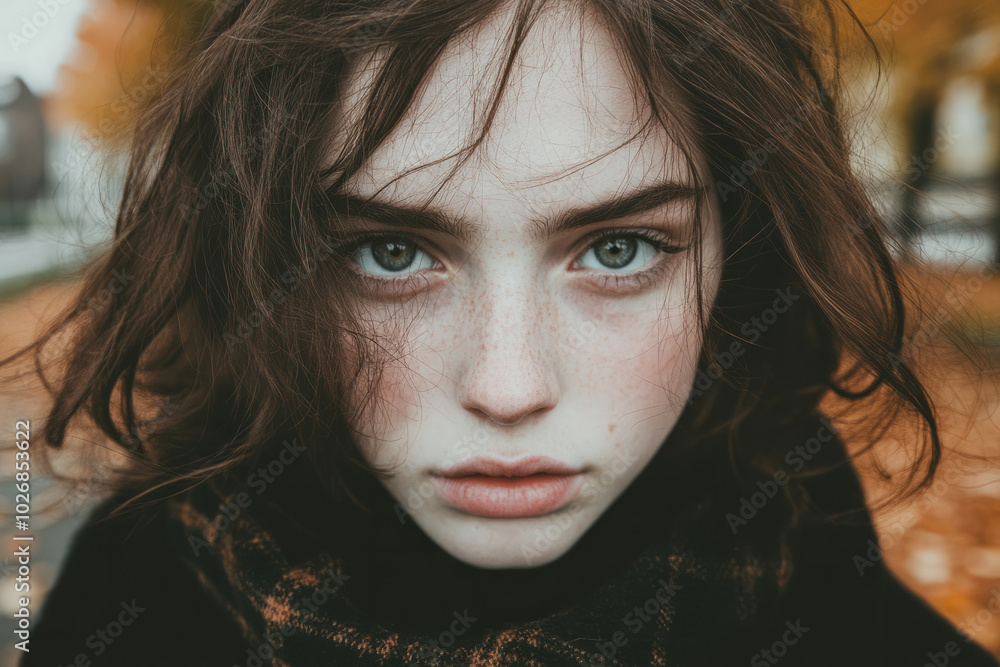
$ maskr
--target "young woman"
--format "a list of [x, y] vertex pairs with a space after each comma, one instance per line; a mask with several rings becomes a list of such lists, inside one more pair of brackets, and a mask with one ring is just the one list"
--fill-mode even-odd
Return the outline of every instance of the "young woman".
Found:
[[[843, 8], [768, 0], [425, 0], [369, 2], [246, 0], [223, 5], [139, 120], [113, 243], [86, 281], [79, 303], [38, 345], [68, 326], [74, 333], [43, 437], [58, 447], [77, 413], [86, 413], [131, 457], [112, 494], [84, 526], [34, 628], [22, 665], [772, 665], [997, 665], [990, 656], [902, 586], [884, 567], [862, 493], [844, 446], [816, 406], [829, 390], [852, 400], [874, 395], [925, 420], [927, 441], [913, 479], [930, 479], [941, 450], [931, 404], [905, 359], [903, 300], [880, 220], [849, 165], [833, 68], [817, 40]], [[131, 277], [110, 299], [96, 299], [116, 271]]]

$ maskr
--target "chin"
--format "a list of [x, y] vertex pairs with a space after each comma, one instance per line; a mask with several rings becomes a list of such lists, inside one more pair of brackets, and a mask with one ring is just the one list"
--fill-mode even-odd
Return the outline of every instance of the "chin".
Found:
[[458, 560], [472, 566], [484, 569], [525, 569], [543, 566], [555, 561], [567, 553], [587, 531], [596, 519], [595, 508], [572, 505], [559, 511], [536, 517], [513, 519], [487, 518], [463, 514], [448, 508], [420, 514], [414, 517], [416, 523], [440, 548]]

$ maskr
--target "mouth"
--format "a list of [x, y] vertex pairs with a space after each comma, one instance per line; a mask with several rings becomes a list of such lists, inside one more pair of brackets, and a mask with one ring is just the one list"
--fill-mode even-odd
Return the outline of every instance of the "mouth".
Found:
[[577, 496], [586, 478], [585, 469], [572, 467], [546, 457], [533, 457], [510, 463], [492, 459], [480, 458], [443, 470], [430, 472], [430, 480], [444, 500], [462, 512], [488, 518], [523, 518], [541, 516], [561, 509]]

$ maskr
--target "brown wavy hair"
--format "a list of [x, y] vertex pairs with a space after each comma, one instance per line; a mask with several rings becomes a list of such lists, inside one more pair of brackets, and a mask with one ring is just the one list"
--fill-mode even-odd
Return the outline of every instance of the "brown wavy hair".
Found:
[[[47, 383], [54, 402], [43, 429], [47, 445], [61, 447], [72, 419], [83, 414], [133, 459], [113, 483], [132, 484], [139, 494], [159, 489], [173, 492], [198, 483], [239, 484], [282, 438], [297, 437], [331, 491], [350, 493], [351, 479], [371, 471], [355, 449], [344, 396], [359, 383], [374, 380], [389, 353], [366, 333], [356, 305], [360, 297], [340, 246], [342, 214], [332, 203], [339, 189], [396, 127], [445, 45], [501, 8], [500, 0], [236, 0], [222, 3], [190, 45], [177, 53], [169, 76], [137, 116], [126, 178], [110, 247], [89, 268], [76, 302], [37, 339], [2, 364], [34, 350], [36, 370], [46, 372], [38, 351], [65, 332], [57, 382]], [[879, 425], [901, 411], [917, 415], [924, 427], [912, 479], [926, 485], [939, 462], [941, 447], [932, 403], [904, 356], [905, 301], [885, 226], [851, 166], [842, 118], [837, 35], [845, 24], [868, 36], [846, 3], [762, 0], [588, 0], [616, 38], [656, 122], [682, 121], [694, 131], [687, 155], [696, 149], [706, 157], [715, 189], [722, 207], [725, 258], [721, 288], [709, 317], [698, 379], [683, 418], [693, 442], [724, 433], [730, 461], [770, 471], [781, 467], [783, 451], [769, 451], [756, 434], [813, 413], [829, 390], [852, 401], [880, 393], [886, 403]], [[523, 40], [547, 0], [512, 0], [517, 8], [491, 111], [469, 153], [483, 141]], [[377, 51], [383, 55], [358, 121], [347, 126], [337, 107], [352, 64]], [[764, 328], [752, 325], [782, 295], [795, 304]], [[330, 158], [331, 135], [336, 127], [348, 137], [345, 150]], [[124, 275], [128, 283], [108, 297], [107, 285]]]

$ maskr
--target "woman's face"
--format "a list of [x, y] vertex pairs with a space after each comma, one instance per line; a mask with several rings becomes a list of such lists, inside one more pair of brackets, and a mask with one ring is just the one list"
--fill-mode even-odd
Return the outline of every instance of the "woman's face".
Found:
[[[366, 460], [394, 471], [383, 483], [396, 502], [400, 521], [413, 520], [444, 550], [466, 563], [488, 569], [543, 566], [565, 554], [647, 465], [676, 423], [691, 389], [701, 344], [694, 275], [701, 270], [706, 306], [713, 302], [720, 275], [721, 243], [717, 204], [712, 196], [703, 212], [700, 267], [692, 244], [695, 225], [691, 173], [665, 130], [654, 122], [635, 140], [649, 109], [637, 104], [611, 36], [595, 21], [551, 12], [543, 16], [527, 38], [486, 142], [448, 179], [458, 157], [417, 170], [381, 191], [358, 225], [385, 236], [363, 240], [353, 253], [354, 266], [369, 286], [364, 308], [369, 332], [393, 359], [373, 387], [359, 382], [359, 395], [374, 387], [379, 401], [360, 403], [352, 416]], [[500, 41], [512, 17], [500, 13], [473, 36], [458, 40], [446, 51], [402, 123], [347, 185], [347, 193], [367, 198], [408, 169], [446, 157], [467, 144], [481, 125], [503, 51]], [[350, 114], [372, 71], [361, 66], [352, 75], [345, 109]], [[381, 213], [407, 211], [391, 222]], [[411, 211], [431, 200], [423, 216]]]

